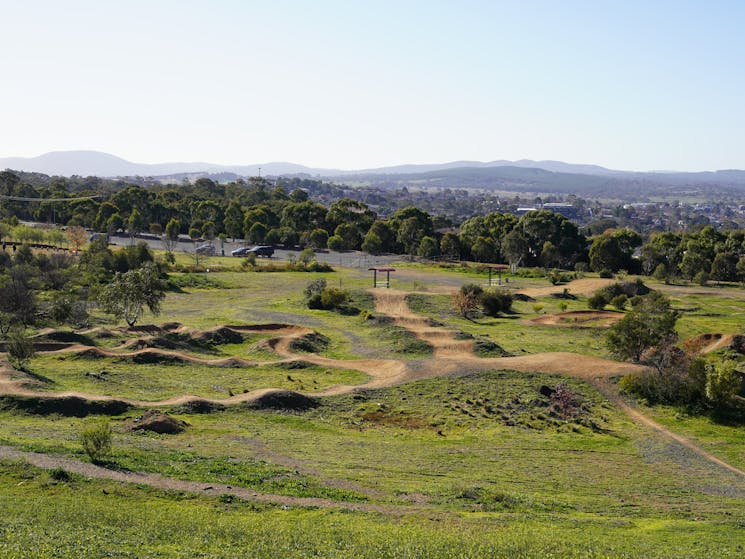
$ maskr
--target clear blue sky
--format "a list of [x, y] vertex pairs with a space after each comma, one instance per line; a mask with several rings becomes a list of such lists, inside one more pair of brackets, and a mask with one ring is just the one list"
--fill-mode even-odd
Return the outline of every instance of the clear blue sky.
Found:
[[470, 159], [553, 159], [633, 170], [745, 168], [745, 5], [743, 1], [428, 1], [267, 1], [211, 0], [43, 1], [3, 2], [3, 31], [0, 35], [0, 156], [34, 156], [50, 150], [96, 149], [139, 162], [202, 161], [231, 164], [288, 161], [314, 166], [351, 168]]

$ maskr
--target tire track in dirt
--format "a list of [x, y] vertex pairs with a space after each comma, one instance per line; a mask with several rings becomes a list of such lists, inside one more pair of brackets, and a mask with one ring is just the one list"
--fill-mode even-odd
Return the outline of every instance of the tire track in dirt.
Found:
[[389, 514], [401, 514], [415, 511], [416, 507], [404, 505], [381, 505], [372, 503], [339, 501], [324, 498], [298, 497], [266, 493], [248, 488], [219, 483], [199, 482], [170, 478], [158, 474], [142, 472], [118, 470], [104, 467], [67, 457], [19, 450], [6, 446], [0, 445], [0, 459], [9, 460], [24, 460], [39, 468], [47, 470], [58, 468], [90, 478], [103, 479], [119, 482], [144, 485], [167, 491], [181, 491], [211, 496], [232, 495], [247, 501], [258, 501], [278, 505], [300, 507], [321, 507], [342, 509], [365, 512], [377, 512]]

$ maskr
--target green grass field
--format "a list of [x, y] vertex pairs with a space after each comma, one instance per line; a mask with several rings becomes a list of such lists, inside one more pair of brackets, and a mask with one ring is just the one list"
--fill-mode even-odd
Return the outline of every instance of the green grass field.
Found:
[[[318, 399], [318, 406], [304, 411], [261, 409], [242, 404], [203, 414], [176, 405], [164, 410], [189, 424], [181, 435], [162, 435], [129, 430], [130, 421], [146, 410], [134, 408], [112, 418], [113, 448], [104, 465], [113, 471], [153, 473], [176, 479], [241, 488], [284, 497], [318, 499], [318, 503], [264, 503], [227, 494], [216, 496], [42, 470], [17, 459], [0, 459], [0, 557], [139, 557], [584, 558], [743, 557], [745, 478], [716, 466], [678, 443], [634, 421], [590, 385], [568, 376], [508, 371], [472, 371], [465, 363], [458, 374]], [[219, 288], [187, 288], [167, 296], [161, 317], [146, 316], [145, 322], [178, 322], [195, 329], [222, 325], [281, 323], [303, 325], [327, 336], [331, 342], [321, 354], [336, 359], [388, 357], [425, 369], [431, 354], [404, 331], [375, 318], [366, 270], [343, 269], [322, 275], [297, 272], [209, 272]], [[243, 368], [221, 368], [198, 364], [140, 364], [114, 356], [93, 360], [67, 355], [38, 354], [28, 366], [46, 392], [77, 391], [153, 401], [188, 393], [215, 398], [267, 386], [311, 393], [335, 384], [361, 384], [368, 377], [350, 369], [312, 365], [291, 369], [279, 363]], [[400, 287], [419, 291], [407, 299], [412, 310], [454, 330], [490, 339], [515, 356], [559, 350], [606, 357], [602, 328], [538, 326], [531, 319], [560, 311], [558, 298], [516, 303], [513, 315], [465, 320], [454, 312], [450, 296], [433, 287], [472, 282], [476, 273], [402, 266]], [[83, 427], [100, 418], [32, 414], [10, 409], [0, 403], [0, 446], [88, 462], [78, 439]], [[683, 313], [678, 326], [683, 337], [705, 332], [741, 332], [745, 292], [737, 288], [689, 288], [652, 285], [668, 292]], [[669, 407], [639, 407], [645, 414], [737, 467], [745, 467], [742, 427], [719, 424]], [[372, 320], [358, 315], [306, 309], [301, 293], [306, 283], [317, 276], [354, 292], [350, 306], [373, 314]], [[186, 354], [206, 359], [237, 357], [258, 361], [277, 357], [254, 344], [267, 336], [251, 334], [244, 343], [190, 349]], [[562, 386], [572, 395], [572, 404], [561, 411], [547, 393]], [[130, 337], [131, 333], [95, 342], [110, 349]], [[586, 310], [586, 297], [566, 301], [568, 310]], [[542, 279], [519, 280], [524, 286], [548, 285]], [[107, 328], [118, 326], [98, 317]]]

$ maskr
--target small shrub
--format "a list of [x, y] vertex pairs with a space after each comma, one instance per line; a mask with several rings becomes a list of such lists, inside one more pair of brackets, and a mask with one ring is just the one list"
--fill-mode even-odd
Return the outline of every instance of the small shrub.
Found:
[[100, 422], [86, 426], [80, 434], [80, 441], [85, 452], [93, 462], [97, 462], [109, 454], [111, 450], [112, 434], [111, 425], [107, 422]]
[[596, 293], [595, 295], [591, 296], [588, 300], [588, 308], [596, 310], [603, 310], [604, 308], [609, 302], [607, 298], [604, 294], [600, 293]]
[[304, 248], [300, 253], [297, 259], [297, 263], [303, 266], [307, 266], [317, 259], [316, 258], [315, 254], [312, 248]]
[[469, 318], [469, 315], [477, 310], [482, 293], [483, 295], [483, 290], [478, 284], [466, 284], [461, 286], [460, 290], [454, 294], [454, 305], [457, 311], [465, 318]]
[[568, 307], [568, 305], [565, 301], [561, 301], [558, 305], [560, 312], [562, 312], [562, 313], [566, 311]]
[[49, 474], [50, 478], [56, 481], [63, 482], [68, 482], [72, 480], [71, 474], [63, 468], [59, 467], [50, 470]]
[[704, 270], [700, 271], [694, 276], [693, 281], [695, 283], [702, 286], [706, 286], [708, 283], [710, 277], [708, 273]]
[[256, 253], [251, 252], [247, 254], [242, 260], [241, 265], [242, 269], [246, 270], [250, 267], [255, 267], [257, 258]]
[[305, 297], [309, 299], [317, 294], [320, 297], [321, 294], [327, 286], [327, 281], [323, 278], [318, 278], [309, 282], [304, 289], [304, 293]]
[[33, 342], [26, 332], [24, 328], [13, 328], [10, 332], [6, 346], [6, 350], [8, 355], [8, 360], [13, 367], [19, 370], [25, 370], [30, 360], [35, 354]]
[[652, 275], [653, 278], [659, 281], [663, 281], [668, 284], [669, 280], [669, 275], [666, 267], [664, 263], [659, 263], [656, 267]]
[[599, 273], [599, 277], [605, 279], [609, 279], [613, 278], [613, 273], [611, 270], [607, 269], [602, 269]]
[[329, 310], [338, 308], [347, 301], [348, 295], [346, 291], [337, 288], [327, 287], [321, 292], [321, 300], [322, 308]]
[[321, 294], [315, 294], [308, 298], [307, 303], [308, 308], [314, 310], [323, 310], [324, 308], [322, 301]]
[[500, 290], [488, 290], [481, 294], [481, 304], [484, 314], [494, 317], [499, 315], [500, 313], [507, 312], [511, 309], [513, 301], [512, 295], [507, 291], [499, 289]]
[[581, 401], [581, 397], [570, 389], [566, 383], [560, 383], [550, 396], [551, 403], [558, 414], [562, 419], [569, 419], [577, 414]]
[[542, 303], [537, 303], [532, 306], [532, 307], [535, 313], [540, 313], [544, 308], [544, 304]]
[[628, 298], [625, 294], [620, 294], [615, 297], [610, 301], [611, 305], [617, 309], [617, 310], [621, 311], [625, 308]]

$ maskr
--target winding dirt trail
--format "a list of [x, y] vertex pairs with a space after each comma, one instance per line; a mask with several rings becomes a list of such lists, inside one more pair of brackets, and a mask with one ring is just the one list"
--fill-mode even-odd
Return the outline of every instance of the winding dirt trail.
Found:
[[[407, 291], [387, 290], [373, 290], [376, 312], [392, 317], [393, 324], [407, 329], [433, 347], [433, 358], [426, 360], [418, 367], [412, 367], [404, 361], [391, 359], [337, 360], [315, 354], [296, 354], [291, 351], [291, 342], [307, 334], [312, 330], [295, 326], [270, 325], [263, 330], [260, 326], [232, 327], [252, 332], [271, 332], [276, 335], [265, 344], [286, 361], [301, 360], [327, 367], [354, 369], [366, 373], [370, 380], [360, 385], [339, 385], [304, 395], [316, 397], [349, 393], [357, 390], [392, 386], [416, 380], [465, 372], [500, 369], [566, 375], [581, 379], [591, 384], [633, 420], [674, 441], [713, 464], [737, 475], [745, 477], [745, 472], [707, 452], [688, 438], [664, 427], [624, 401], [611, 377], [642, 371], [646, 368], [634, 364], [611, 361], [596, 357], [564, 352], [554, 352], [502, 358], [479, 358], [473, 352], [471, 340], [457, 340], [453, 331], [431, 324], [430, 320], [412, 312], [406, 302]], [[266, 494], [248, 489], [219, 484], [198, 483], [171, 479], [155, 474], [116, 471], [68, 458], [19, 451], [0, 445], [0, 458], [23, 458], [42, 468], [60, 467], [88, 476], [150, 485], [163, 489], [173, 489], [215, 495], [230, 493], [242, 498], [299, 506], [325, 506], [362, 510], [391, 512], [392, 508], [364, 503], [344, 503], [323, 499], [308, 499]], [[142, 401], [77, 392], [51, 393], [34, 390], [28, 380], [11, 378], [15, 370], [0, 367], [0, 393], [52, 398], [72, 396], [94, 400], [116, 400], [140, 407], [153, 407], [182, 404], [197, 400], [229, 405], [254, 401], [273, 392], [286, 392], [270, 388], [258, 390], [224, 399], [207, 399], [189, 395], [157, 401]], [[180, 354], [151, 348], [127, 353], [99, 350], [105, 354], [136, 356], [148, 351], [172, 357]], [[73, 346], [59, 351], [90, 351], [91, 346]], [[224, 360], [203, 360], [199, 361], [216, 365]]]

